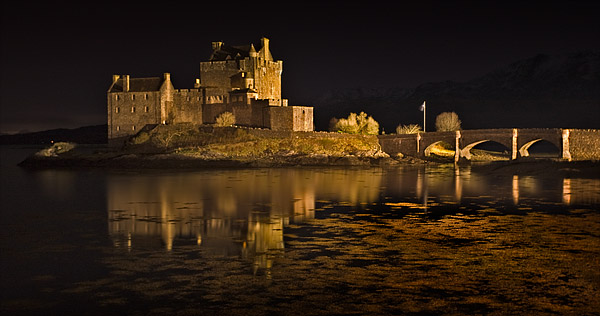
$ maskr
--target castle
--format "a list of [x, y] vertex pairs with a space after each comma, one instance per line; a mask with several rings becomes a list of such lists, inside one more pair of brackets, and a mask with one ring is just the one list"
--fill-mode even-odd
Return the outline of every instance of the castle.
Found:
[[229, 112], [234, 113], [236, 125], [287, 131], [313, 131], [313, 108], [309, 106], [288, 106], [288, 99], [281, 99], [281, 76], [284, 63], [280, 60], [274, 60], [269, 49], [269, 39], [261, 38], [261, 48], [257, 51], [253, 44], [242, 46], [229, 46], [221, 42], [212, 42], [213, 51], [208, 61], [200, 63], [200, 76], [192, 89], [175, 89], [170, 79], [170, 74], [165, 72], [164, 77], [132, 78], [128, 75], [113, 75], [112, 83], [107, 93], [108, 127], [108, 135], [109, 143], [124, 139], [139, 132], [144, 127], [159, 124], [174, 124], [186, 122], [200, 124], [208, 124], [215, 123], [216, 117], [222, 113]]

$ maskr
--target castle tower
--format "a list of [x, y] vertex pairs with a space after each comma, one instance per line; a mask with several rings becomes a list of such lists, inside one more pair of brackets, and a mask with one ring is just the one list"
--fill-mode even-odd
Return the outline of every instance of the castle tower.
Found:
[[217, 100], [209, 102], [218, 102], [226, 100], [230, 91], [238, 87], [232, 86], [231, 82], [231, 78], [241, 73], [245, 73], [245, 78], [252, 78], [253, 82], [253, 88], [258, 92], [258, 99], [271, 100], [273, 104], [279, 103], [281, 106], [281, 82], [282, 66], [283, 62], [281, 60], [275, 61], [270, 51], [270, 39], [262, 37], [261, 42], [262, 47], [257, 51], [253, 44], [241, 46], [231, 46], [227, 45], [222, 42], [212, 42], [213, 51], [209, 61], [200, 63], [200, 88], [204, 90], [207, 100]]

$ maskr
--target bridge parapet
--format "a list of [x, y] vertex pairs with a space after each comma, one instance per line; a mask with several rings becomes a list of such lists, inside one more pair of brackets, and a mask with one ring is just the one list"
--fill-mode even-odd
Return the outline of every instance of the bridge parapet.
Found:
[[570, 129], [568, 137], [569, 141], [569, 152], [573, 160], [600, 160], [600, 130], [596, 129]]

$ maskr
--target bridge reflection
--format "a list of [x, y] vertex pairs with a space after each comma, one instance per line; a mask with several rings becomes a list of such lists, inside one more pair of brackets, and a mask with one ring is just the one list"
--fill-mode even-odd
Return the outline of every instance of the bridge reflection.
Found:
[[541, 199], [550, 203], [571, 204], [600, 204], [600, 179], [590, 179], [568, 178], [560, 179], [530, 176], [513, 175], [509, 177], [503, 176], [492, 176], [472, 171], [471, 166], [440, 166], [432, 168], [420, 168], [409, 171], [405, 170], [395, 173], [390, 171], [386, 173], [384, 178], [385, 194], [391, 199], [415, 200], [423, 207], [427, 207], [428, 203], [434, 202], [439, 203], [457, 204], [469, 200], [489, 200], [495, 203], [519, 205], [526, 201], [532, 200], [537, 201]]

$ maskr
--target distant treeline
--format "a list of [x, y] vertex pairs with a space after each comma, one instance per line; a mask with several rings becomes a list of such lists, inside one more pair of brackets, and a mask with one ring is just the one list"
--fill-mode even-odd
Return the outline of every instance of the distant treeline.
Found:
[[26, 144], [49, 144], [53, 142], [71, 142], [81, 144], [100, 144], [107, 143], [107, 124], [102, 125], [88, 126], [72, 129], [56, 129], [44, 131], [9, 135], [0, 135], [0, 145]]

